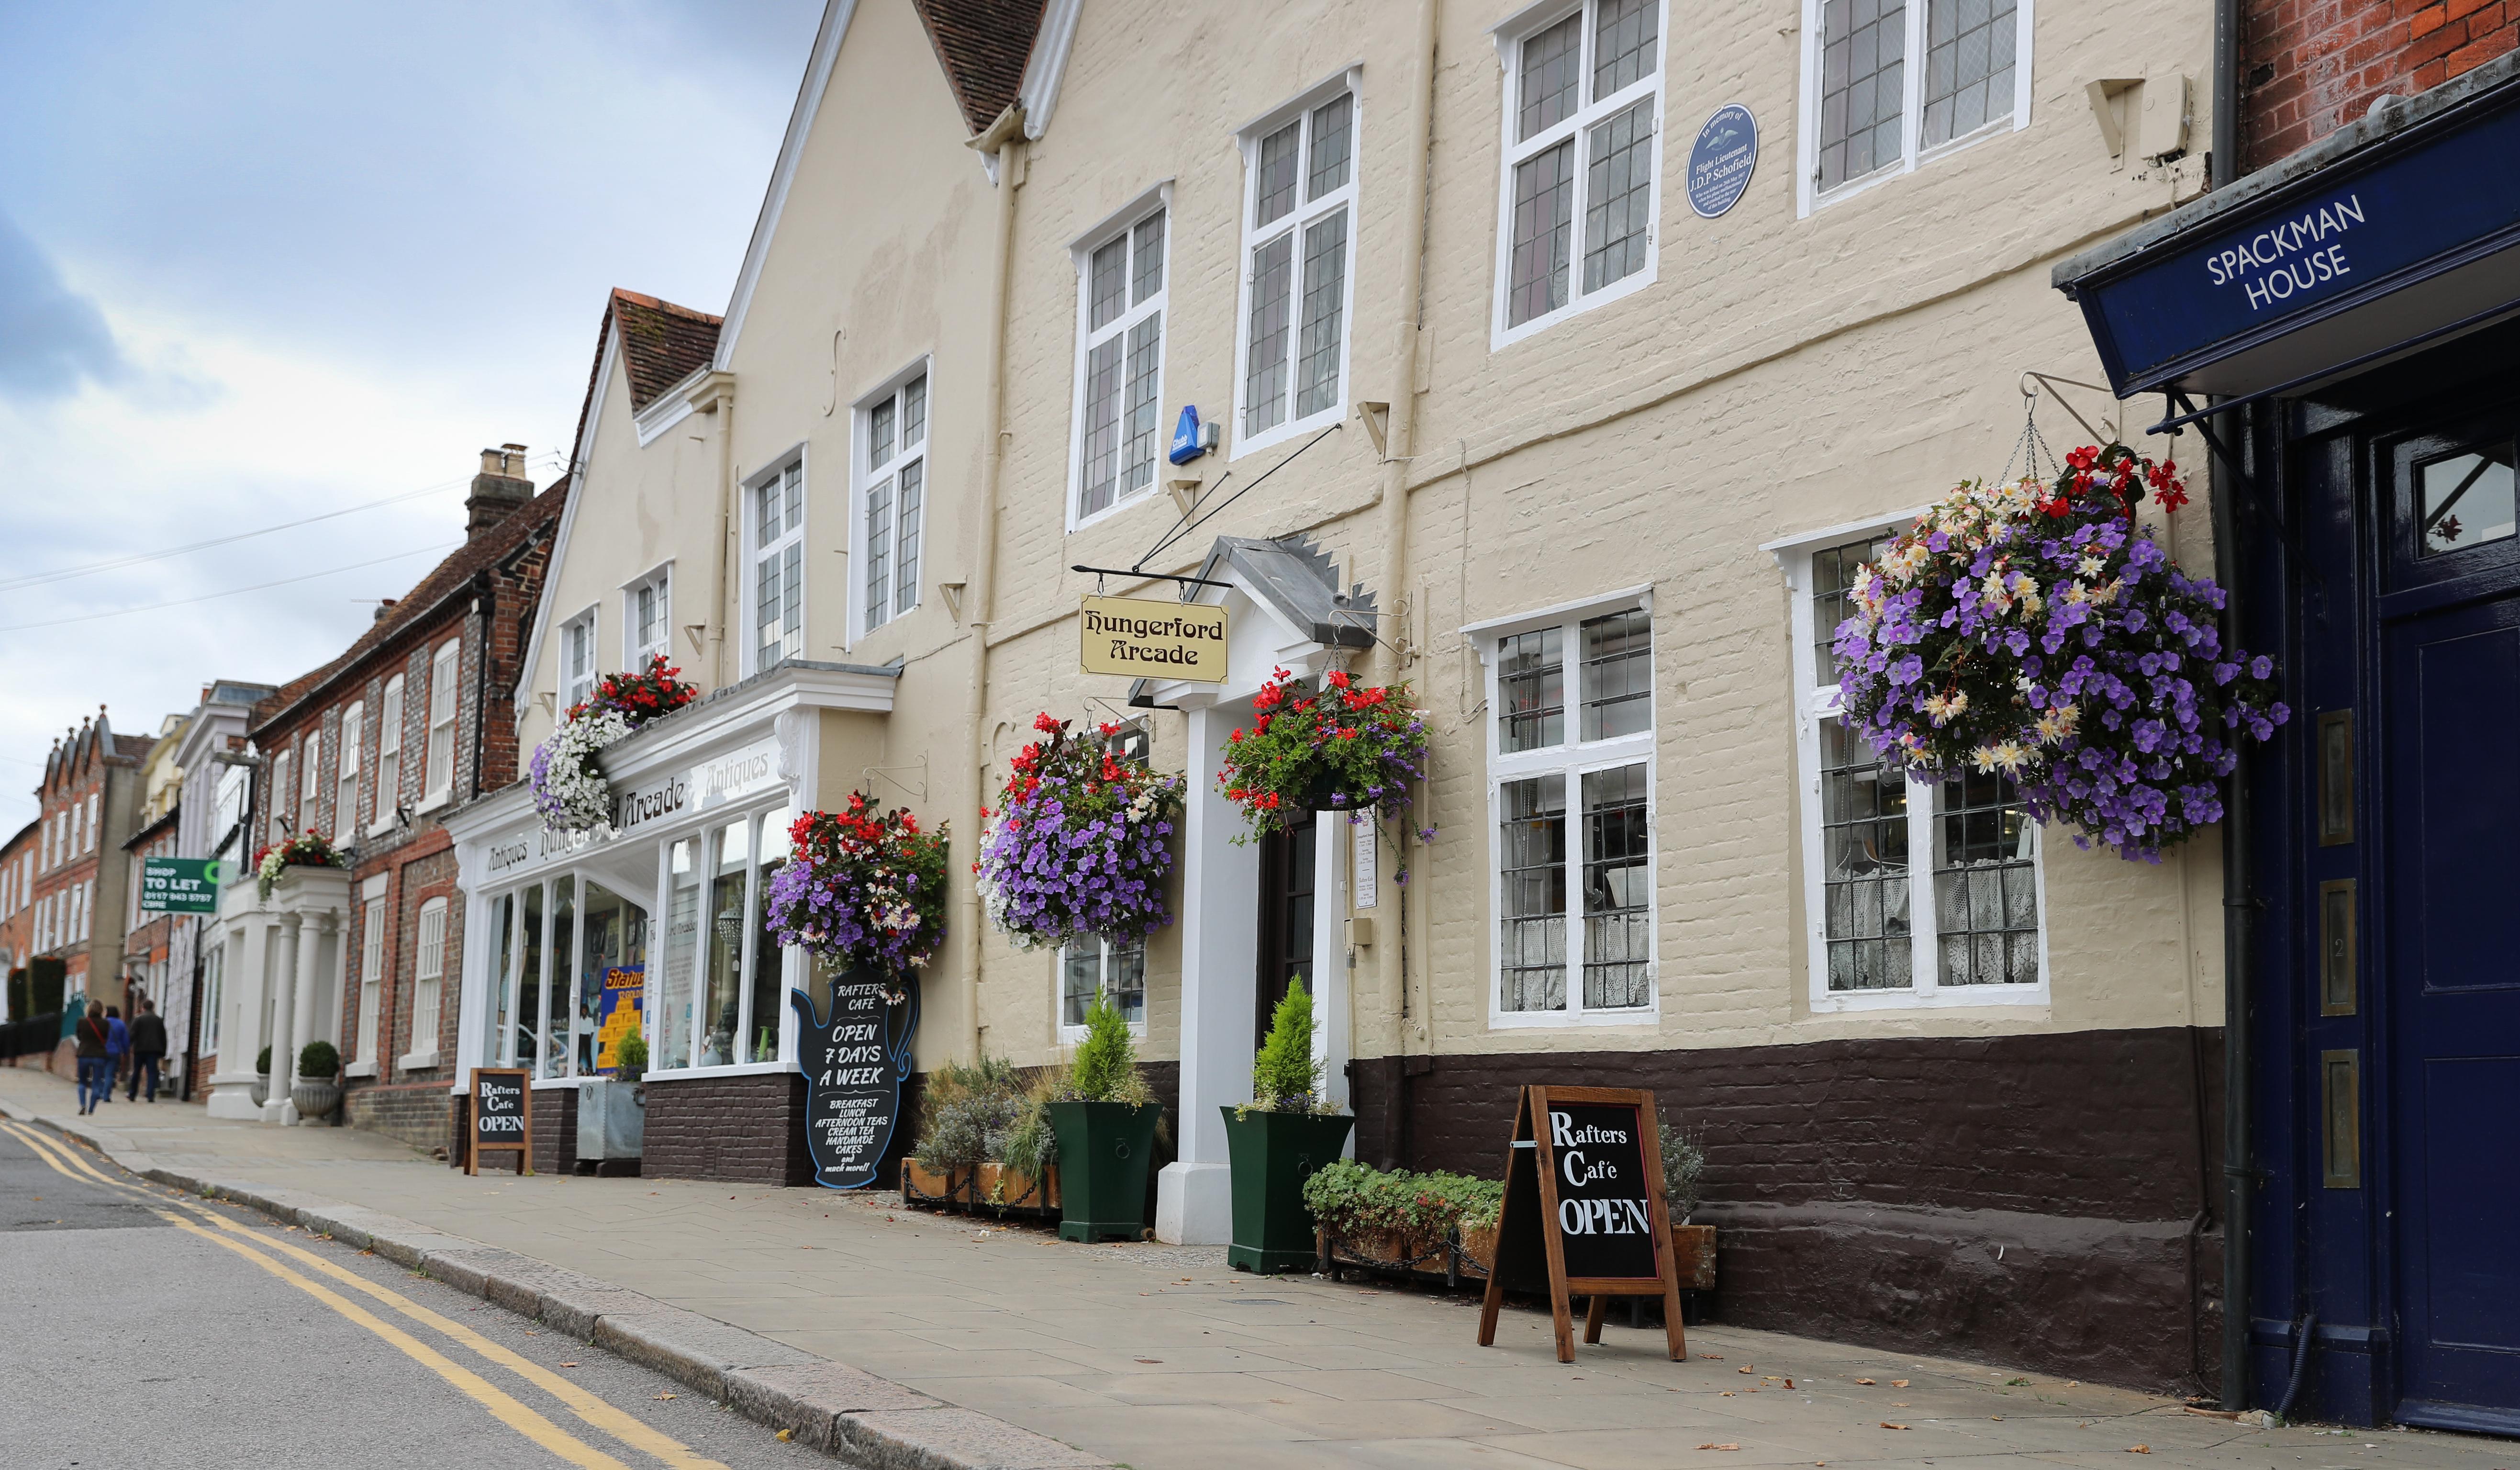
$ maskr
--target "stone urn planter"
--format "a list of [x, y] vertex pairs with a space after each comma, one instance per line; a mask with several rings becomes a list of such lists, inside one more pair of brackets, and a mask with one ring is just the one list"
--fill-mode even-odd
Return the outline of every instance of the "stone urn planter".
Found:
[[1229, 1106], [1221, 1109], [1231, 1150], [1233, 1236], [1228, 1255], [1228, 1265], [1263, 1273], [1312, 1269], [1317, 1260], [1317, 1225], [1303, 1199], [1304, 1184], [1321, 1167], [1339, 1158], [1354, 1120], [1352, 1116], [1241, 1110]]
[[327, 1080], [301, 1080], [292, 1086], [291, 1099], [301, 1122], [328, 1119], [341, 1105], [342, 1089], [338, 1081]]
[[1065, 1101], [1051, 1103], [1049, 1109], [1058, 1143], [1062, 1194], [1060, 1239], [1088, 1242], [1141, 1239], [1145, 1226], [1147, 1192], [1152, 1170], [1154, 1132], [1162, 1111], [1159, 1104]]
[[265, 1106], [268, 1100], [269, 1088], [269, 1076], [267, 1072], [257, 1075], [249, 1090], [249, 1095], [253, 1105], [257, 1108]]

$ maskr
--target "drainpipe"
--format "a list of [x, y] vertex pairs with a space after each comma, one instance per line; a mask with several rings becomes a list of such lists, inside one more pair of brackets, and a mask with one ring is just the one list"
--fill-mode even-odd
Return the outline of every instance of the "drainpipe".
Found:
[[[1408, 480], [1414, 449], [1418, 369], [1423, 344], [1423, 277], [1432, 117], [1441, 0], [1418, 0], [1416, 71], [1410, 93], [1409, 150], [1399, 244], [1401, 320], [1397, 325], [1390, 372], [1393, 378], [1381, 489], [1377, 497], [1380, 523], [1382, 617], [1376, 620], [1374, 661], [1379, 683], [1391, 683], [1403, 676], [1406, 662], [1399, 645], [1408, 634], [1402, 616], [1410, 559]], [[1408, 1012], [1409, 942], [1413, 937], [1421, 964], [1425, 946], [1422, 903], [1412, 925], [1412, 901], [1425, 887], [1415, 831], [1415, 815], [1430, 797], [1422, 780], [1412, 794], [1412, 824], [1399, 835], [1394, 858], [1416, 881], [1397, 892], [1401, 934], [1377, 938], [1375, 960], [1383, 993], [1391, 998], [1401, 1068], [1392, 1104], [1400, 1166], [1408, 1168], [1408, 1059], [1413, 1026], [1423, 1034], [1425, 1015]], [[1423, 609], [1411, 608], [1412, 617], [1421, 621]]]
[[469, 781], [469, 798], [478, 798], [482, 789], [482, 772], [487, 719], [486, 693], [492, 657], [492, 639], [495, 599], [495, 585], [486, 572], [477, 572], [473, 578], [473, 607], [477, 622], [475, 641], [476, 684], [472, 718], [473, 749]]
[[[982, 415], [989, 436], [982, 455], [979, 492], [963, 601], [969, 647], [962, 771], [968, 787], [956, 812], [971, 850], [976, 852], [980, 832], [987, 744], [984, 736], [1002, 462], [1007, 432], [1005, 417], [1005, 345], [1016, 191], [1023, 181], [1026, 146], [1020, 105], [1011, 105], [968, 146], [996, 156], [997, 207], [984, 357], [986, 376]], [[958, 953], [964, 1013], [961, 1051], [975, 1063], [981, 1055], [979, 995], [982, 906], [969, 864], [960, 864], [952, 880], [961, 886]]]
[[[2222, 829], [2225, 925], [2224, 1247], [2221, 1405], [2231, 1412], [2248, 1407], [2250, 1240], [2250, 1060], [2248, 1001], [2253, 965], [2249, 778], [2251, 763], [2246, 742], [2235, 743], [2236, 763], [2230, 775]], [[2244, 174], [2239, 103], [2241, 76], [2240, 0], [2215, 0], [2212, 188], [2226, 188]], [[2217, 579], [2226, 591], [2221, 632], [2225, 647], [2238, 647], [2241, 630], [2237, 496], [2248, 482], [2229, 456], [2220, 456], [2220, 469], [2212, 501]]]
[[718, 444], [719, 525], [710, 602], [711, 621], [710, 676], [712, 689], [726, 687], [726, 635], [729, 624], [739, 619], [740, 612], [730, 613], [728, 606], [730, 549], [735, 531], [735, 469], [732, 459], [734, 405], [732, 390], [722, 390], [713, 395]]

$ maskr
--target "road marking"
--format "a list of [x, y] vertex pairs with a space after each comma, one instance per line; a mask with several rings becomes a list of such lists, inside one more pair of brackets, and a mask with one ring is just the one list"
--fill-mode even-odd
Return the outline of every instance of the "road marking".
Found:
[[177, 1227], [233, 1252], [322, 1302], [347, 1319], [370, 1330], [483, 1406], [491, 1414], [527, 1439], [572, 1464], [591, 1470], [632, 1470], [625, 1463], [578, 1439], [467, 1368], [457, 1364], [407, 1332], [384, 1321], [342, 1296], [254, 1250], [163, 1209], [155, 1212]]
[[375, 1298], [412, 1319], [439, 1331], [477, 1354], [516, 1372], [568, 1406], [582, 1421], [681, 1470], [728, 1470], [722, 1463], [704, 1457], [575, 1383], [466, 1326], [300, 1247], [266, 1238], [229, 1220], [211, 1215], [212, 1222], [266, 1250], [282, 1252]]
[[[571, 1381], [466, 1326], [300, 1247], [268, 1238], [188, 1199], [174, 1201], [215, 1225], [261, 1249], [283, 1253], [382, 1302], [413, 1320], [432, 1328], [482, 1356], [510, 1369], [562, 1402], [582, 1421], [678, 1470], [728, 1470], [721, 1462], [709, 1459]], [[66, 1145], [9, 1122], [0, 1126], [28, 1145], [60, 1173], [78, 1179], [55, 1155], [56, 1150], [95, 1181], [116, 1191], [145, 1195], [145, 1191], [102, 1174]], [[197, 1228], [161, 1210], [155, 1212], [187, 1228]], [[320, 1293], [321, 1288], [292, 1276], [301, 1285]], [[268, 1268], [281, 1271], [277, 1264], [255, 1258]], [[212, 1236], [218, 1243], [236, 1248], [231, 1242]]]
[[34, 1156], [70, 1180], [81, 1183], [87, 1182], [45, 1149], [35, 1144], [34, 1140], [22, 1134], [14, 1125], [0, 1125], [2, 1128], [27, 1145]]

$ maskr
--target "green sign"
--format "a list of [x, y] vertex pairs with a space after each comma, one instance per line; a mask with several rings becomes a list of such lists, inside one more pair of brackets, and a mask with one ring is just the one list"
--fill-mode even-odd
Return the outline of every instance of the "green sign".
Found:
[[146, 913], [215, 914], [223, 864], [215, 859], [181, 858], [149, 856], [142, 859], [140, 909]]

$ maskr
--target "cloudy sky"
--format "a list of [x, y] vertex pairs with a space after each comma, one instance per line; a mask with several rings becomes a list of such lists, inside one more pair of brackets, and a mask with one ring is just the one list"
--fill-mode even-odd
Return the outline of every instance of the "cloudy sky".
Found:
[[[525, 442], [547, 482], [575, 427], [606, 292], [617, 284], [716, 312], [724, 307], [821, 11], [820, 0], [443, 0], [428, 5], [0, 2], [0, 840], [34, 815], [32, 789], [51, 740], [105, 704], [117, 730], [153, 733], [216, 676], [279, 683], [330, 658], [461, 537], [463, 489], [485, 444]], [[391, 503], [199, 551], [88, 570], [384, 499]]]

